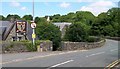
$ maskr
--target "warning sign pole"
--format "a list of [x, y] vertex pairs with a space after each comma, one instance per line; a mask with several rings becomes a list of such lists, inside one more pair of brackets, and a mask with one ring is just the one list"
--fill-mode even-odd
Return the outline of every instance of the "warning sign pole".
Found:
[[[35, 35], [35, 27], [31, 29], [33, 29], [33, 31], [32, 35], [33, 41], [33, 45], [35, 45], [35, 37], [34, 39], [33, 35]], [[34, 22], [34, 0], [33, 1], [33, 24]]]
[[[35, 38], [33, 38], [33, 45], [35, 45]], [[35, 29], [33, 27], [33, 34], [35, 34]], [[33, 36], [32, 35], [32, 37], [33, 37]]]

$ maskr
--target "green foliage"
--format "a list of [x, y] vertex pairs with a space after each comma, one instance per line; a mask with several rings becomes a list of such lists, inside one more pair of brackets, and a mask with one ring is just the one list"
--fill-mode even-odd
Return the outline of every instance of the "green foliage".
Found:
[[[120, 16], [120, 8], [116, 7], [114, 8], [112, 8], [107, 11], [108, 12], [100, 13], [96, 18], [91, 12], [87, 11], [78, 11], [75, 13], [71, 12], [65, 15], [56, 14], [52, 16], [50, 16], [50, 21], [51, 19], [50, 23], [57, 22], [66, 22], [77, 23], [75, 24], [80, 23], [81, 25], [81, 27], [85, 28], [82, 30], [86, 30], [88, 35], [93, 36], [110, 36], [115, 37], [119, 36], [120, 38], [120, 18], [119, 20]], [[50, 24], [48, 24], [46, 20], [47, 16], [43, 17], [37, 17], [36, 16], [35, 21], [37, 24], [37, 29], [36, 31], [38, 36], [39, 34], [39, 39], [46, 39], [51, 40], [55, 42], [57, 41], [55, 40], [60, 41], [62, 39], [58, 39], [61, 37], [56, 37], [61, 35], [58, 30], [60, 28], [57, 28], [54, 26]], [[17, 19], [21, 19], [20, 17], [21, 16], [15, 15], [10, 15], [10, 14], [5, 18], [4, 16], [0, 15], [0, 19], [5, 20], [9, 20], [13, 19], [13, 20]], [[29, 24], [32, 19], [32, 15], [24, 15], [22, 19], [25, 20], [29, 21]], [[79, 39], [75, 41], [77, 41], [81, 39], [82, 42], [82, 38], [78, 36], [79, 34], [78, 32], [77, 34], [73, 34], [74, 36], [77, 35], [77, 36], [73, 38], [75, 39], [78, 37]], [[69, 37], [67, 36], [71, 34], [66, 34], [66, 37], [62, 40], [67, 40], [69, 39], [65, 39], [67, 38]], [[79, 28], [80, 27], [75, 26], [73, 26], [75, 30], [76, 30], [77, 27], [78, 29], [77, 31], [79, 31]], [[73, 30], [68, 28], [66, 32], [66, 33], [71, 32], [68, 30]], [[57, 45], [56, 46], [60, 44], [58, 43], [57, 43], [53, 46]], [[76, 31], [73, 31], [73, 32], [77, 32]], [[72, 38], [71, 36], [70, 38]], [[87, 31], [88, 30], [90, 31]], [[55, 36], [55, 39], [54, 38]]]
[[45, 41], [46, 42], [50, 42], [50, 40], [36, 40], [35, 42], [36, 46], [40, 45], [40, 43]]
[[28, 51], [36, 51], [37, 50], [37, 46], [32, 44], [32, 42], [27, 42], [26, 44]]
[[41, 44], [40, 43], [45, 41], [48, 42], [51, 40], [37, 40], [35, 41], [35, 45], [33, 45], [32, 41], [24, 40], [23, 41], [19, 41], [25, 44], [27, 49], [27, 50], [31, 52], [32, 51], [37, 51], [37, 46]]
[[9, 21], [12, 20], [17, 20], [21, 19], [20, 16], [15, 14], [16, 15], [9, 15], [11, 14], [7, 15], [6, 19], [4, 19]]
[[86, 27], [88, 26], [83, 23], [77, 22], [78, 23], [74, 23], [71, 25], [70, 26], [67, 30], [66, 28], [66, 33], [64, 39], [74, 42], [77, 42], [86, 41], [88, 37], [88, 33], [87, 33], [89, 29], [90, 28]]
[[82, 21], [80, 22], [85, 22], [90, 25], [91, 25], [93, 20], [94, 20], [95, 16], [90, 12], [86, 11], [77, 11], [76, 14], [75, 22]]
[[28, 20], [26, 21], [31, 20], [29, 21], [33, 20], [33, 16], [31, 15], [24, 15], [22, 19], [24, 20]]
[[120, 13], [120, 8], [113, 8], [109, 10], [107, 11], [109, 12], [99, 14], [97, 18], [95, 19], [93, 25], [92, 23], [91, 31], [91, 35], [99, 36], [103, 35], [104, 36], [110, 36], [115, 37], [120, 36], [119, 30], [120, 24], [119, 20], [118, 22], [119, 19], [118, 19], [120, 16], [118, 13], [119, 11]]
[[36, 23], [40, 22], [40, 18], [38, 17], [35, 18], [35, 23]]
[[95, 17], [91, 12], [85, 11], [78, 11], [75, 13], [71, 12], [66, 15], [62, 15], [62, 16], [59, 14], [55, 14], [57, 15], [52, 16], [52, 22], [69, 22], [73, 23], [78, 22], [84, 22], [89, 25], [91, 25], [93, 22]]
[[37, 49], [36, 45], [33, 46], [32, 41], [24, 40], [23, 40], [19, 42], [14, 41], [16, 42], [13, 43], [19, 43], [17, 44], [21, 43], [26, 46], [27, 50], [30, 52], [36, 51]]
[[53, 15], [52, 18], [52, 22], [60, 22], [60, 19], [61, 15], [59, 14], [55, 14], [57, 15]]
[[41, 23], [37, 23], [36, 34], [37, 34], [39, 39], [42, 40], [51, 40], [53, 43], [53, 50], [55, 50], [60, 46], [61, 38], [61, 33], [58, 27], [50, 23], [46, 23], [45, 22]]
[[0, 20], [5, 20], [5, 17], [2, 15], [0, 15]]
[[97, 42], [101, 40], [101, 38], [92, 36], [90, 36], [87, 38], [87, 42]]
[[16, 44], [14, 43], [20, 44], [24, 44], [22, 45], [26, 46], [27, 50], [31, 52], [38, 50], [37, 49], [37, 45], [36, 44], [34, 45], [33, 46], [32, 41], [24, 40], [23, 40], [19, 42], [16, 41], [12, 43]]
[[37, 24], [38, 25], [41, 23], [47, 23], [47, 20], [43, 17], [39, 17], [35, 19], [35, 21]]

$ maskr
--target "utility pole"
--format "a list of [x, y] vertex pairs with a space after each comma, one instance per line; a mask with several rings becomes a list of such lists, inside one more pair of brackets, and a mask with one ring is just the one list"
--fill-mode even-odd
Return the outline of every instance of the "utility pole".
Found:
[[32, 40], [34, 46], [35, 44], [35, 37], [36, 39], [35, 31], [36, 25], [34, 21], [34, 0], [33, 1], [33, 20], [31, 24], [31, 26], [33, 30], [32, 36], [33, 42]]
[[33, 1], [33, 22], [34, 20], [34, 0]]

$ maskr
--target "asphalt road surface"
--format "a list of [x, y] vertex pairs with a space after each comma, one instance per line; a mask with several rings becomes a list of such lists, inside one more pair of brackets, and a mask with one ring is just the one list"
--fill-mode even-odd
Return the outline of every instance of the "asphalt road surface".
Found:
[[29, 53], [31, 52], [27, 53], [7, 54], [3, 54], [2, 57], [2, 63], [0, 63], [1, 66], [2, 64], [2, 67], [47, 67], [48, 69], [58, 67], [104, 67], [111, 63], [112, 62], [118, 59], [118, 52], [120, 49], [118, 49], [118, 41], [110, 40], [107, 39], [105, 45], [103, 47], [91, 49], [89, 50], [84, 50], [80, 51], [80, 50], [73, 51], [69, 51], [59, 52], [60, 51], [52, 52], [35, 52]]

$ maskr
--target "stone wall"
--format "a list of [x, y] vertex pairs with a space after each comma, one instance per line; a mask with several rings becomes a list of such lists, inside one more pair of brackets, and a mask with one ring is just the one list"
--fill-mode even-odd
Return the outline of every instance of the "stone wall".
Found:
[[[27, 52], [31, 52], [28, 48], [27, 46], [29, 45], [27, 45], [23, 42], [2, 42], [2, 45], [0, 42], [1, 46], [2, 49], [0, 49], [0, 53], [4, 53], [2, 54], [7, 53], [16, 53]], [[44, 41], [40, 43], [44, 44], [43, 45], [43, 51], [52, 51], [52, 42], [50, 41]], [[38, 46], [40, 46], [39, 44]], [[2, 50], [2, 51], [1, 52], [1, 50]], [[37, 50], [36, 49], [36, 51], [37, 51]]]
[[[53, 47], [52, 44], [53, 46], [52, 41], [46, 42], [48, 41], [43, 41], [45, 42], [41, 42], [39, 46], [38, 44], [39, 47], [43, 49], [43, 51], [52, 51]], [[42, 43], [42, 47], [41, 45]]]
[[106, 36], [107, 39], [110, 39], [120, 41], [120, 37], [112, 37]]
[[85, 42], [62, 42], [62, 50], [67, 50], [68, 51], [75, 50], [79, 50], [90, 49], [100, 47], [104, 45], [105, 41], [106, 40], [102, 40], [98, 42], [89, 43]]

